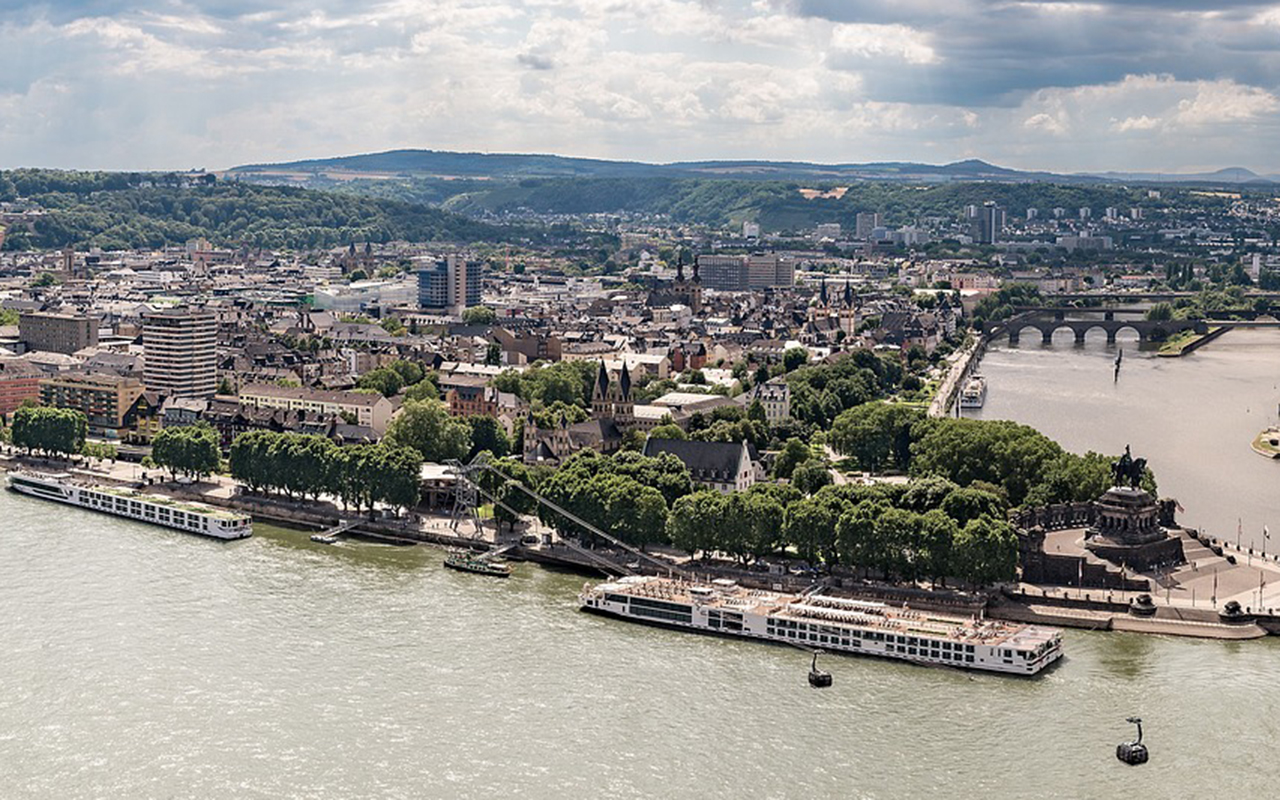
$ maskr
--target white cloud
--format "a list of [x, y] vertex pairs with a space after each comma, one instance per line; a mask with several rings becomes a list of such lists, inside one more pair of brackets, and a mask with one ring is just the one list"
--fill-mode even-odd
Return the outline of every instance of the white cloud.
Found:
[[866, 57], [885, 56], [897, 57], [911, 64], [933, 64], [939, 60], [928, 35], [904, 25], [896, 24], [887, 25], [877, 24], [842, 24], [834, 25], [831, 36], [831, 45], [836, 50]]
[[1146, 131], [1154, 129], [1160, 126], [1161, 122], [1160, 118], [1153, 118], [1145, 115], [1135, 117], [1131, 116], [1117, 122], [1113, 125], [1113, 129], [1122, 133], [1132, 131]]

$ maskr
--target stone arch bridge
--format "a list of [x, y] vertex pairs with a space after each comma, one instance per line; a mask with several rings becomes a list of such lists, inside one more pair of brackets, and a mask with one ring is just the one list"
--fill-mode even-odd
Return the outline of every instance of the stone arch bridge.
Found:
[[1115, 343], [1119, 332], [1128, 329], [1133, 331], [1138, 335], [1139, 342], [1158, 341], [1186, 330], [1192, 330], [1199, 334], [1208, 333], [1208, 323], [1202, 320], [1184, 320], [1150, 321], [1139, 319], [1107, 319], [1075, 320], [1038, 318], [1024, 316], [1009, 320], [1002, 325], [1011, 344], [1016, 344], [1029, 329], [1039, 332], [1043, 343], [1051, 343], [1055, 332], [1064, 328], [1073, 331], [1075, 343], [1084, 343], [1089, 332], [1094, 329], [1101, 329], [1105, 334], [1107, 343]]

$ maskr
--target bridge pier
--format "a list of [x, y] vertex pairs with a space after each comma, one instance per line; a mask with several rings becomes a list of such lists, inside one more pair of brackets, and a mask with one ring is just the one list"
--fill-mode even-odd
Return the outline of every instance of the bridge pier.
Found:
[[1109, 321], [1114, 321], [1114, 311], [1106, 311], [1104, 314], [1104, 320]]
[[1044, 329], [1041, 331], [1042, 335], [1042, 344], [1047, 345], [1052, 344], [1053, 334], [1053, 329]]
[[1074, 331], [1076, 344], [1083, 345], [1086, 340], [1086, 329], [1076, 328]]
[[1106, 328], [1106, 342], [1109, 344], [1115, 344], [1117, 331], [1115, 328]]
[[1018, 344], [1019, 340], [1019, 331], [1010, 330], [1008, 334], [1008, 342], [1010, 345], [1014, 345]]

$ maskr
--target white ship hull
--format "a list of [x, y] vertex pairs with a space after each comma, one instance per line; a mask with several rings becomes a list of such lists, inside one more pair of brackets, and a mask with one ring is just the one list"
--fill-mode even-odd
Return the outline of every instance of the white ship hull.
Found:
[[251, 521], [247, 515], [233, 513], [206, 506], [139, 494], [111, 487], [85, 486], [73, 483], [64, 475], [38, 475], [27, 473], [12, 473], [9, 477], [9, 488], [19, 493], [82, 508], [149, 523], [222, 540], [247, 539], [252, 533]]
[[961, 409], [981, 409], [984, 405], [987, 392], [987, 385], [985, 379], [980, 376], [976, 376], [965, 385], [960, 394], [959, 405]]
[[[1028, 676], [1042, 671], [1062, 657], [1060, 634], [1054, 629], [1019, 626], [1016, 631], [1030, 635], [1018, 646], [1009, 641], [986, 640], [975, 634], [971, 641], [959, 641], [943, 634], [923, 635], [919, 632], [874, 625], [853, 625], [825, 619], [799, 618], [783, 613], [756, 613], [740, 605], [722, 606], [693, 602], [688, 604], [632, 596], [609, 590], [620, 584], [604, 584], [584, 591], [580, 598], [582, 610], [621, 619], [707, 634], [761, 640], [832, 652], [877, 656], [914, 663]], [[982, 623], [977, 623], [973, 630], [980, 630]]]

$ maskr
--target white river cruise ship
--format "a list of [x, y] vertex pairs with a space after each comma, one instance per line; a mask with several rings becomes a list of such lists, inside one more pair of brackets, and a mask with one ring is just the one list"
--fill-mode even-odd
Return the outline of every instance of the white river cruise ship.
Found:
[[626, 619], [696, 631], [786, 643], [833, 652], [867, 654], [913, 662], [1032, 676], [1062, 657], [1061, 633], [1058, 629], [895, 607], [883, 603], [812, 594], [796, 595], [745, 589], [726, 579], [704, 584], [658, 577], [630, 576], [584, 588], [580, 598], [582, 609]]
[[126, 488], [76, 483], [67, 473], [47, 474], [16, 472], [9, 474], [9, 486], [14, 491], [33, 496], [224, 540], [247, 538], [252, 532], [250, 516], [205, 505], [158, 496], [141, 494]]

